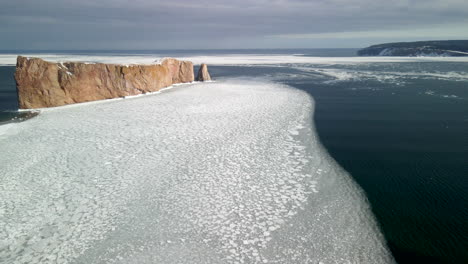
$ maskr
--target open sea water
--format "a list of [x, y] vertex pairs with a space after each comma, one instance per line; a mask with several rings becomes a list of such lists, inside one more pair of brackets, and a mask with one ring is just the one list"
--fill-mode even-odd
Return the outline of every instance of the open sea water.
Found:
[[[322, 144], [330, 154], [353, 178], [364, 190], [382, 231], [393, 254], [398, 263], [468, 263], [468, 64], [467, 60], [409, 59], [372, 59], [353, 57], [356, 51], [351, 49], [324, 49], [320, 50], [237, 50], [215, 51], [121, 51], [105, 52], [75, 51], [21, 52], [15, 52], [21, 54], [30, 53], [57, 59], [76, 58], [88, 59], [118, 56], [158, 58], [163, 56], [186, 57], [207, 62], [213, 78], [220, 81], [230, 79], [250, 79], [281, 83], [303, 90], [312, 95], [315, 101], [314, 122]], [[9, 61], [0, 67], [0, 122], [10, 119], [16, 115], [17, 101], [13, 67]], [[271, 57], [277, 58], [278, 62], [267, 61]]]

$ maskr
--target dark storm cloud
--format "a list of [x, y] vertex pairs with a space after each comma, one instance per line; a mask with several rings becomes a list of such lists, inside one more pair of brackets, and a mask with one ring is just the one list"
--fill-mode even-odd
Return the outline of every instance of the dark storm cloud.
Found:
[[379, 36], [401, 32], [409, 32], [427, 28], [438, 28], [432, 34], [434, 38], [444, 37], [452, 30], [457, 35], [456, 27], [468, 26], [468, 0], [400, 0], [396, 1], [370, 0], [322, 0], [316, 1], [294, 0], [246, 0], [230, 1], [202, 0], [198, 1], [180, 0], [167, 1], [129, 0], [74, 1], [64, 0], [22, 0], [8, 1], [0, 0], [0, 33], [2, 37], [0, 48], [81, 48], [85, 49], [100, 48], [176, 48], [273, 47], [289, 46], [292, 38], [297, 46], [308, 45], [306, 39], [339, 38], [342, 33], [350, 39], [346, 32], [351, 32], [358, 38], [369, 38], [369, 34], [360, 36], [358, 32], [380, 32]]

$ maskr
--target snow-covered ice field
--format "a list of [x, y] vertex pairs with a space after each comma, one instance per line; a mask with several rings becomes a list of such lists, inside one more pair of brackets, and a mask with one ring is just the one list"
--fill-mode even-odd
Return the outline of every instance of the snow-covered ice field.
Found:
[[[299, 64], [331, 65], [338, 64], [343, 64], [347, 65], [373, 63], [397, 63], [432, 62], [468, 62], [468, 57], [395, 57], [391, 56], [359, 57], [320, 57], [304, 56], [300, 54], [278, 54], [274, 55], [270, 54], [219, 54], [215, 55], [189, 55], [180, 57], [179, 59], [192, 61], [196, 65], [203, 63], [210, 65], [241, 65], [245, 66], [260, 65]], [[156, 64], [166, 56], [159, 54], [120, 54], [98, 55], [58, 54], [50, 54], [38, 53], [36, 54], [23, 54], [23, 56], [41, 58], [47, 61], [55, 62], [76, 61], [74, 62], [97, 63], [120, 64], [128, 65], [135, 64]], [[0, 66], [15, 66], [18, 54], [0, 54]]]
[[184, 85], [160, 94], [48, 109], [29, 121], [0, 127], [0, 263], [389, 263], [393, 261], [364, 196], [348, 175], [329, 156], [320, 144], [312, 123], [313, 99], [304, 92], [278, 84], [231, 80], [212, 83]]

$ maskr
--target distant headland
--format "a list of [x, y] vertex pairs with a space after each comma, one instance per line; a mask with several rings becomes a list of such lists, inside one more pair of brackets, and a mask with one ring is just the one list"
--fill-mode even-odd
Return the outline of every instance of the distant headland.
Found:
[[443, 41], [428, 41], [406, 42], [387, 43], [383, 44], [373, 45], [358, 51], [356, 55], [363, 56], [437, 56], [468, 56], [468, 40], [447, 40]]

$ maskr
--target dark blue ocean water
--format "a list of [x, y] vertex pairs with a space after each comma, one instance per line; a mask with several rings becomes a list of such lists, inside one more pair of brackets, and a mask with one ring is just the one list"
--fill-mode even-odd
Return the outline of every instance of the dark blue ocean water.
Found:
[[[338, 64], [334, 63], [320, 64], [309, 63], [293, 64], [234, 66], [211, 66], [210, 71], [213, 77], [219, 80], [230, 78], [258, 78], [287, 84], [310, 93], [316, 101], [315, 124], [322, 143], [338, 163], [347, 170], [365, 191], [393, 254], [399, 263], [468, 263], [468, 70], [468, 62], [419, 61], [415, 62], [378, 62]], [[243, 54], [302, 54], [306, 56], [337, 57], [354, 55], [355, 50], [260, 50], [200, 51], [146, 51], [78, 52], [63, 51], [62, 54], [163, 54], [169, 56]], [[0, 110], [13, 110], [17, 108], [15, 85], [13, 77], [14, 67], [0, 67]], [[10, 114], [3, 113], [3, 118]]]
[[396, 260], [400, 263], [468, 263], [468, 63], [442, 63], [426, 62], [422, 63], [376, 63], [357, 65], [300, 65], [280, 67], [262, 67], [243, 69], [232, 67], [212, 67], [211, 71], [216, 76], [227, 76], [238, 75], [270, 78], [306, 91], [312, 95], [316, 102], [315, 123], [322, 143], [338, 163], [347, 170], [365, 191]]
[[14, 74], [15, 68], [10, 66], [8, 67], [0, 67], [0, 122], [8, 120], [16, 116], [18, 114], [14, 111], [18, 109], [18, 104], [16, 88], [16, 84], [14, 78]]

